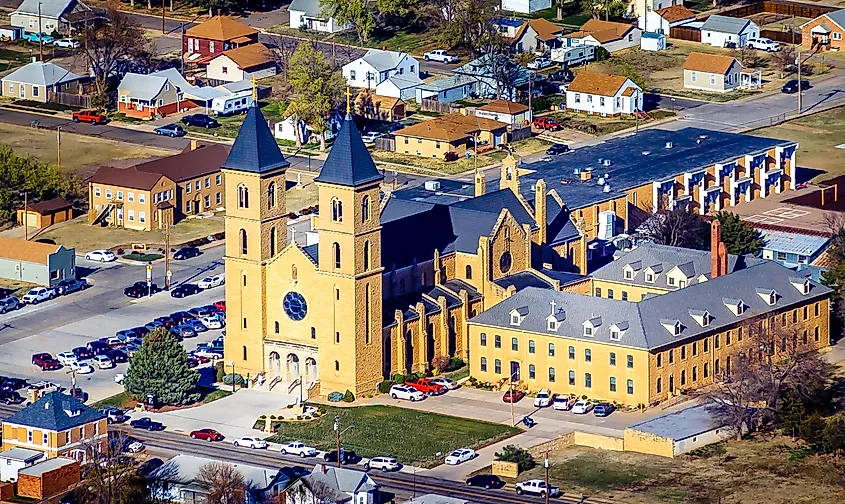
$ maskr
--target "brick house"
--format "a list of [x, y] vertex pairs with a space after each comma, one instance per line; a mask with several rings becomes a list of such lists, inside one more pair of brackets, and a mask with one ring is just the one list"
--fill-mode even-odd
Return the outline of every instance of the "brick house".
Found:
[[805, 49], [815, 49], [818, 47], [820, 51], [824, 51], [833, 49], [840, 50], [843, 48], [843, 33], [845, 33], [845, 9], [841, 9], [836, 11], [824, 14], [808, 22], [801, 26], [802, 40], [802, 47]]
[[189, 28], [183, 36], [183, 52], [190, 61], [192, 55], [197, 54], [207, 60], [228, 50], [251, 44], [257, 43], [259, 30], [246, 25], [228, 17], [218, 15], [196, 26]]
[[18, 496], [33, 499], [46, 499], [65, 491], [81, 481], [81, 469], [79, 461], [63, 457], [57, 457], [37, 463], [18, 472], [17, 491]]

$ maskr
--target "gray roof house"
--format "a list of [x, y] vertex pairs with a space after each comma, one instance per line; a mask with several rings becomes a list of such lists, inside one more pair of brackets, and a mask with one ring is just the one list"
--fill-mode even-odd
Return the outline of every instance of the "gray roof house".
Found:
[[419, 62], [412, 56], [404, 52], [370, 49], [362, 56], [342, 67], [342, 73], [350, 86], [372, 89], [395, 75], [407, 78], [414, 78], [419, 79]]
[[295, 504], [305, 504], [313, 502], [325, 502], [359, 504], [373, 504], [378, 502], [378, 486], [375, 482], [367, 473], [357, 470], [318, 464], [309, 475], [303, 477], [287, 491], [288, 502]]
[[753, 38], [758, 38], [760, 34], [760, 28], [752, 21], [748, 19], [717, 15], [712, 15], [705, 21], [701, 27], [701, 42], [712, 46], [721, 47], [727, 47], [732, 44], [736, 47], [741, 47], [746, 45], [748, 39]]
[[47, 102], [51, 91], [78, 92], [78, 86], [83, 77], [50, 62], [31, 62], [2, 78], [2, 92], [3, 96]]
[[310, 30], [329, 33], [333, 33], [347, 29], [350, 25], [342, 25], [337, 23], [333, 16], [325, 16], [321, 9], [319, 0], [293, 0], [289, 6], [289, 24], [290, 28], [299, 29], [303, 27]]
[[416, 99], [419, 104], [424, 99], [435, 99], [441, 102], [447, 103], [464, 99], [469, 97], [475, 93], [475, 88], [477, 80], [469, 76], [460, 74], [455, 74], [422, 84], [416, 88]]
[[69, 33], [77, 26], [85, 22], [104, 18], [101, 9], [94, 9], [78, 0], [23, 0], [20, 6], [10, 14], [10, 25], [23, 28], [25, 32], [35, 33], [39, 32], [39, 5], [41, 21], [40, 28], [41, 32], [49, 34], [55, 31], [65, 34]]

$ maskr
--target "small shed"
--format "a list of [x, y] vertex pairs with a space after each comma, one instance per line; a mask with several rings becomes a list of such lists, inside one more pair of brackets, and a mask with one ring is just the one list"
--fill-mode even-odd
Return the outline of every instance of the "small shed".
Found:
[[406, 111], [406, 104], [401, 98], [382, 96], [376, 94], [370, 93], [364, 90], [356, 98], [355, 103], [356, 113], [369, 119], [374, 120], [394, 122], [405, 118]]
[[24, 208], [17, 209], [17, 225], [24, 225], [38, 229], [44, 228], [54, 224], [72, 219], [72, 204], [61, 197], [51, 199], [29, 204]]
[[642, 50], [653, 51], [660, 51], [666, 49], [666, 37], [663, 33], [645, 32], [641, 35], [640, 45]]
[[5, 482], [10, 482], [17, 481], [19, 471], [36, 463], [45, 457], [44, 453], [40, 451], [17, 447], [6, 450], [0, 453], [0, 481]]
[[17, 491], [19, 496], [40, 500], [48, 498], [63, 492], [80, 483], [81, 479], [81, 471], [79, 461], [70, 458], [58, 457], [41, 462], [20, 470], [18, 474]]
[[624, 450], [669, 457], [675, 457], [700, 447], [732, 437], [737, 433], [720, 414], [719, 407], [712, 404], [699, 404], [668, 413], [628, 427], [624, 431]]
[[12, 41], [17, 40], [22, 37], [23, 32], [23, 28], [10, 25], [0, 25], [0, 40], [5, 41]]

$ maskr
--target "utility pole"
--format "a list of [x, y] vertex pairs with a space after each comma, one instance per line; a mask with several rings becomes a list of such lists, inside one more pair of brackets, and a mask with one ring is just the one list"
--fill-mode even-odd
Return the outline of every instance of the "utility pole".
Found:
[[166, 1], [162, 0], [162, 34], [166, 34], [165, 23], [165, 2]]
[[164, 216], [164, 231], [165, 245], [164, 249], [165, 263], [165, 289], [169, 291], [171, 286], [171, 279], [172, 273], [170, 269], [170, 229], [171, 225], [169, 220]]
[[546, 489], [545, 498], [545, 504], [549, 504], [549, 500], [550, 496], [549, 495], [550, 490], [549, 481], [549, 470], [550, 466], [548, 456], [548, 450], [544, 454], [544, 463], [545, 485], [545, 491]]
[[43, 45], [42, 21], [41, 14], [41, 1], [38, 4], [38, 20], [39, 40], [39, 44], [40, 62], [42, 63], [44, 62]]
[[182, 22], [180, 26], [181, 39], [180, 66], [181, 64], [180, 73], [184, 74], [184, 68], [185, 46], [185, 33], [184, 22]]
[[509, 382], [510, 400], [510, 410], [512, 418], [512, 427], [515, 427], [515, 423], [514, 400], [513, 375], [513, 374], [511, 374]]
[[24, 216], [23, 223], [25, 230], [25, 241], [28, 241], [28, 192], [24, 190]]
[[797, 68], [797, 78], [798, 76], [797, 85], [798, 114], [802, 113], [802, 98], [801, 75], [801, 54], [800, 49], [797, 52], [796, 62]]
[[341, 451], [340, 428], [340, 418], [337, 414], [334, 419], [334, 429], [336, 433], [337, 460], [337, 467], [340, 468], [341, 466]]
[[638, 111], [639, 107], [639, 90], [636, 90], [635, 93], [634, 100], [635, 98], [634, 109], [634, 114], [636, 119], [635, 126], [635, 134], [639, 133], [638, 132], [639, 126], [639, 115]]
[[58, 170], [61, 171], [61, 126], [57, 126], [57, 162]]

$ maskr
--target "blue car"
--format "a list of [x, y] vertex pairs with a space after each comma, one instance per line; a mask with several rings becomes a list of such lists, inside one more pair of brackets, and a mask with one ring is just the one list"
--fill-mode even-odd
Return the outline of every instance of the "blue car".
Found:
[[183, 338], [189, 338], [194, 337], [197, 335], [196, 331], [193, 326], [189, 323], [184, 323], [179, 325], [178, 325], [172, 329], [174, 333]]
[[597, 417], [605, 417], [611, 414], [615, 409], [613, 405], [609, 403], [600, 403], [595, 405], [594, 410], [594, 415]]
[[203, 332], [207, 331], [208, 330], [206, 326], [200, 321], [195, 319], [191, 319], [193, 320], [186, 321], [185, 325], [189, 325], [193, 328], [196, 333]]
[[155, 133], [158, 135], [166, 135], [171, 137], [184, 136], [186, 133], [184, 129], [180, 125], [176, 124], [171, 124], [162, 126], [155, 129]]
[[44, 45], [53, 44], [55, 40], [54, 37], [45, 34], [31, 33], [26, 33], [21, 37], [25, 40], [32, 43], [39, 43], [40, 40]]

